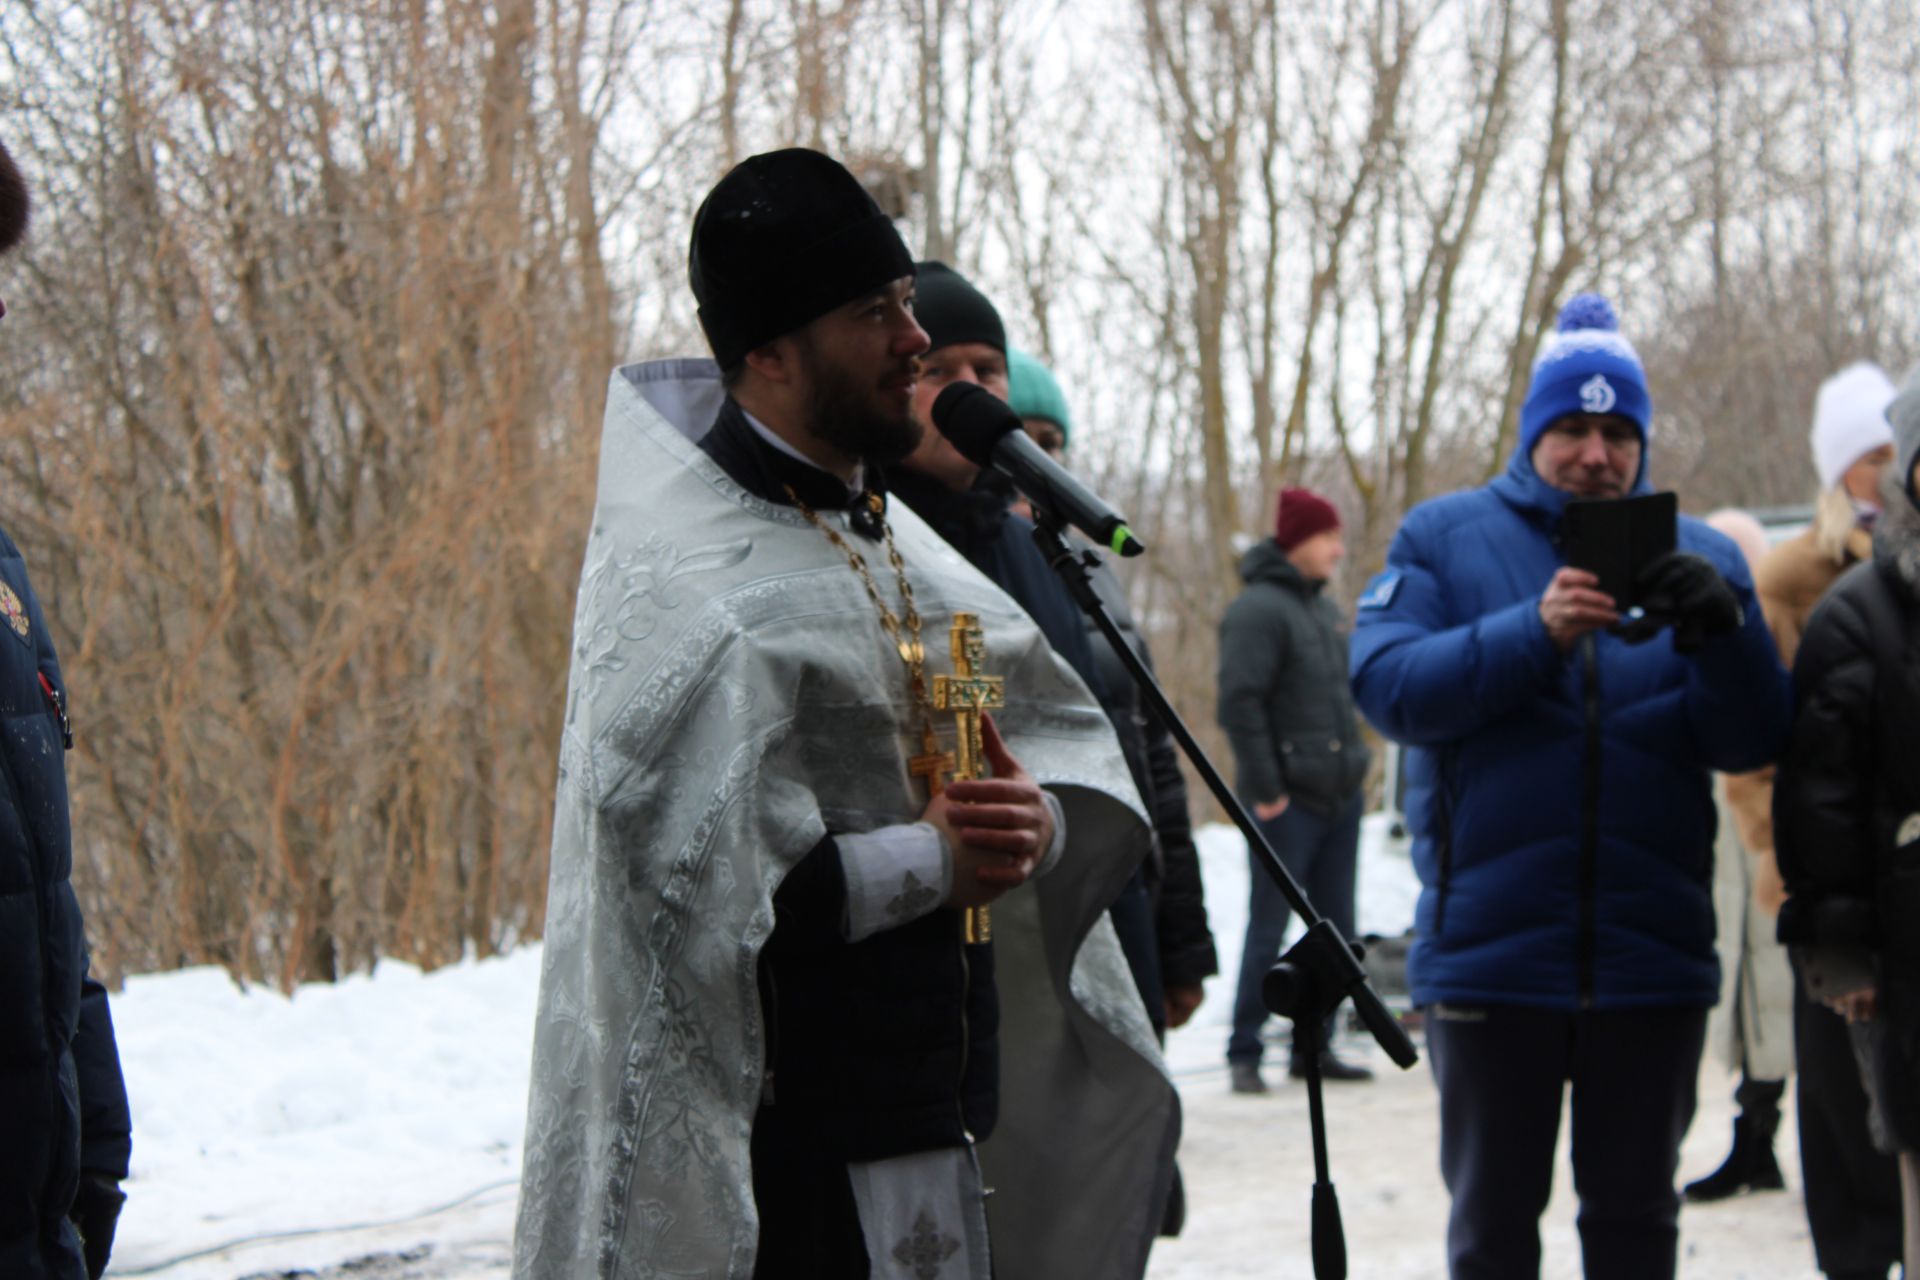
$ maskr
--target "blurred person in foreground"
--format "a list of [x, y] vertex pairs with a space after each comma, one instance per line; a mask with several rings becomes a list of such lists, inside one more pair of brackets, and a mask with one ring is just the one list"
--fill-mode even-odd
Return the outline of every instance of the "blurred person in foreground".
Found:
[[[1793, 667], [1797, 714], [1788, 750], [1780, 762], [1774, 793], [1775, 844], [1789, 896], [1781, 912], [1780, 936], [1792, 944], [1808, 995], [1844, 1019], [1876, 1149], [1897, 1158], [1904, 1229], [1901, 1251], [1909, 1276], [1920, 1262], [1920, 927], [1920, 369], [1915, 369], [1889, 409], [1895, 456], [1881, 483], [1882, 510], [1874, 523], [1870, 558], [1852, 569], [1827, 593], [1806, 624]], [[1850, 1272], [1840, 1272], [1821, 1259], [1829, 1275], [1886, 1276], [1889, 1264], [1877, 1258]]]
[[1549, 1200], [1558, 1130], [1571, 1085], [1572, 1153], [1584, 1271], [1591, 1280], [1661, 1280], [1675, 1275], [1679, 1202], [1674, 1182], [1681, 1140], [1693, 1115], [1707, 1012], [1720, 992], [1712, 902], [1713, 772], [1751, 770], [1774, 760], [1788, 731], [1789, 690], [1738, 548], [1696, 519], [1678, 519], [1675, 549], [1646, 565], [1636, 583], [1645, 612], [1626, 619], [1592, 574], [1566, 564], [1559, 540], [1566, 504], [1646, 492], [1651, 401], [1640, 361], [1607, 300], [1588, 293], [1569, 300], [1535, 363], [1509, 468], [1485, 487], [1423, 502], [1406, 515], [1382, 571], [1360, 599], [1353, 644], [1354, 685], [1362, 711], [1384, 734], [1410, 747], [1406, 807], [1422, 889], [1408, 971], [1414, 1001], [1422, 1007], [1441, 1111], [1441, 1171], [1452, 1197], [1447, 1249], [1454, 1278], [1537, 1276], [1540, 1265], [1539, 1217]]
[[[0, 1275], [10, 1280], [97, 1280], [107, 1267], [129, 1167], [131, 1123], [105, 988], [89, 977], [84, 923], [70, 883], [71, 847], [64, 753], [71, 745], [65, 684], [45, 620], [17, 546], [0, 531], [0, 656], [0, 698], [8, 731], [0, 748], [0, 769], [7, 777], [0, 795]], [[0, 255], [24, 238], [31, 210], [28, 190], [7, 149], [0, 143]]]
[[[1899, 1178], [1893, 1158], [1874, 1149], [1867, 1125], [1868, 1104], [1861, 1088], [1844, 1020], [1795, 983], [1791, 993], [1796, 1105], [1803, 1198], [1818, 1264], [1834, 1278], [1883, 1277], [1900, 1254]], [[1873, 557], [1873, 528], [1883, 506], [1881, 482], [1894, 457], [1893, 433], [1886, 414], [1897, 390], [1880, 367], [1861, 361], [1826, 379], [1816, 395], [1809, 440], [1820, 487], [1811, 526], [1772, 549], [1756, 570], [1756, 590], [1784, 662], [1791, 668], [1813, 611], [1844, 573]], [[1727, 779], [1727, 793], [1742, 832], [1755, 855], [1755, 893], [1763, 911], [1777, 914], [1786, 895], [1773, 851], [1773, 770]], [[1733, 1161], [1743, 1153], [1737, 1131]], [[1743, 1117], [1752, 1098], [1742, 1098]]]
[[883, 469], [920, 443], [912, 407], [928, 338], [913, 317], [915, 265], [891, 222], [843, 165], [808, 149], [751, 156], [722, 177], [695, 214], [689, 280], [714, 358], [629, 365], [613, 375], [573, 642], [514, 1266], [518, 1280], [570, 1280], [583, 1274], [795, 1277], [1139, 1276], [1164, 1209], [1179, 1108], [1105, 910], [1147, 850], [1148, 832], [1107, 718], [1022, 610], [885, 492]]
[[[1785, 1184], [1773, 1151], [1786, 1077], [1793, 1067], [1792, 1015], [1793, 979], [1786, 953], [1774, 937], [1780, 896], [1778, 874], [1773, 862], [1770, 820], [1757, 826], [1730, 798], [1772, 771], [1756, 774], [1715, 776], [1715, 798], [1719, 824], [1715, 842], [1714, 891], [1722, 981], [1720, 1000], [1709, 1020], [1708, 1037], [1716, 1055], [1739, 1077], [1731, 1153], [1713, 1172], [1686, 1185], [1682, 1193], [1689, 1202], [1709, 1203], [1747, 1192], [1783, 1190]], [[1764, 525], [1745, 511], [1726, 509], [1709, 514], [1704, 522], [1733, 540], [1755, 573], [1772, 549]]]
[[[1216, 715], [1229, 740], [1236, 766], [1236, 792], [1261, 824], [1262, 833], [1313, 904], [1344, 938], [1355, 937], [1356, 876], [1364, 781], [1370, 759], [1349, 685], [1346, 623], [1324, 590], [1345, 553], [1340, 518], [1332, 502], [1304, 487], [1281, 490], [1274, 535], [1249, 548], [1239, 566], [1245, 585], [1220, 622]], [[1292, 909], [1262, 860], [1249, 850], [1249, 905], [1226, 1055], [1232, 1092], [1264, 1095], [1262, 1031], [1269, 1016], [1261, 984], [1280, 953]], [[1319, 1027], [1319, 1045], [1291, 1045], [1289, 1075], [1304, 1077], [1309, 1048], [1318, 1048], [1325, 1080], [1366, 1081], [1372, 1071], [1331, 1053], [1332, 1015]]]

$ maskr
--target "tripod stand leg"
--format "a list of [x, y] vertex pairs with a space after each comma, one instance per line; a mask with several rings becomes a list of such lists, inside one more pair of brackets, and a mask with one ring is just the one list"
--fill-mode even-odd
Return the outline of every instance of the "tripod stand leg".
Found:
[[1312, 1253], [1316, 1280], [1347, 1280], [1347, 1256], [1337, 1192], [1332, 1182], [1315, 1182], [1312, 1196]]
[[1347, 1257], [1342, 1218], [1336, 1189], [1330, 1177], [1323, 1095], [1321, 1057], [1325, 1050], [1319, 1039], [1317, 1025], [1297, 1017], [1294, 1021], [1294, 1036], [1310, 1031], [1314, 1036], [1305, 1057], [1305, 1075], [1308, 1092], [1316, 1178], [1313, 1185], [1311, 1203], [1311, 1248], [1316, 1280], [1347, 1280]]

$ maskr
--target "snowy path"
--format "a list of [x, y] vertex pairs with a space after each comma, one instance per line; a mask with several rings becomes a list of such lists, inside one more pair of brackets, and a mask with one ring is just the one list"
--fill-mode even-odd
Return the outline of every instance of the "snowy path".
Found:
[[[1187, 1128], [1180, 1153], [1192, 1208], [1183, 1238], [1157, 1246], [1150, 1273], [1154, 1280], [1223, 1280], [1228, 1277], [1307, 1280], [1312, 1275], [1307, 1217], [1312, 1168], [1304, 1090], [1290, 1085], [1263, 1099], [1229, 1095], [1223, 1069], [1181, 1081]], [[1443, 1280], [1447, 1201], [1437, 1168], [1437, 1106], [1425, 1065], [1401, 1075], [1376, 1051], [1370, 1061], [1387, 1074], [1373, 1084], [1328, 1088], [1332, 1175], [1340, 1192], [1352, 1277]], [[1797, 1190], [1684, 1210], [1680, 1280], [1818, 1280]], [[1683, 1179], [1709, 1171], [1724, 1156], [1732, 1112], [1729, 1081], [1711, 1067], [1702, 1075], [1702, 1108], [1682, 1155]], [[1573, 1280], [1581, 1275], [1564, 1133], [1555, 1193], [1542, 1229], [1547, 1280]], [[1791, 1185], [1799, 1182], [1791, 1120], [1780, 1135], [1779, 1152]]]
[[[291, 1002], [268, 992], [239, 993], [218, 970], [135, 978], [114, 1005], [136, 1118], [134, 1175], [111, 1274], [175, 1280], [505, 1280], [540, 953], [537, 948], [424, 976], [404, 965], [382, 964], [377, 977], [301, 990]], [[1186, 1102], [1182, 1159], [1192, 1208], [1184, 1238], [1157, 1247], [1150, 1275], [1158, 1280], [1310, 1276], [1306, 1212], [1311, 1163], [1303, 1089], [1282, 1083], [1265, 1099], [1230, 1096], [1221, 1062], [1232, 972], [1212, 980], [1196, 1022], [1172, 1036], [1167, 1055]], [[1342, 1196], [1353, 1277], [1442, 1278], [1446, 1199], [1436, 1171], [1437, 1114], [1426, 1066], [1395, 1073], [1375, 1051], [1377, 1083], [1329, 1089], [1333, 1174]], [[1682, 1280], [1816, 1280], [1800, 1198], [1792, 1191], [1685, 1212]], [[1246, 855], [1232, 831], [1210, 827], [1201, 840], [1210, 911], [1226, 968], [1235, 968], [1245, 909]], [[1362, 928], [1396, 932], [1412, 914], [1406, 865], [1369, 839], [1362, 879]], [[1702, 1074], [1701, 1111], [1683, 1154], [1682, 1177], [1699, 1176], [1723, 1155], [1729, 1131], [1731, 1082], [1712, 1064]], [[1550, 1280], [1580, 1275], [1565, 1152], [1543, 1232]], [[1798, 1182], [1791, 1119], [1778, 1146], [1791, 1185]]]

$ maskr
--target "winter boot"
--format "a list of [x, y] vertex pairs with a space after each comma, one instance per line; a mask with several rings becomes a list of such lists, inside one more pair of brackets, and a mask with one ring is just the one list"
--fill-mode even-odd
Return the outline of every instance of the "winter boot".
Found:
[[1743, 1082], [1741, 1090], [1743, 1109], [1735, 1119], [1732, 1151], [1718, 1170], [1684, 1187], [1684, 1199], [1693, 1203], [1711, 1203], [1746, 1192], [1781, 1190], [1785, 1184], [1774, 1154], [1773, 1142], [1780, 1118], [1778, 1103], [1782, 1085], [1767, 1081], [1761, 1089], [1752, 1089], [1752, 1082]]
[[[1320, 1060], [1320, 1071], [1323, 1081], [1332, 1083], [1347, 1082], [1366, 1082], [1374, 1079], [1374, 1073], [1371, 1068], [1363, 1064], [1342, 1058], [1329, 1049], [1322, 1052]], [[1304, 1060], [1295, 1060], [1290, 1064], [1289, 1073], [1293, 1079], [1306, 1079], [1307, 1071]]]

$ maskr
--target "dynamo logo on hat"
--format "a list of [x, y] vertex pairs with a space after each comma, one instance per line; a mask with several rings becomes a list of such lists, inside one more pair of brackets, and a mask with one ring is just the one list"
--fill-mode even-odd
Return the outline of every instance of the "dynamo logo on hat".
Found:
[[1580, 386], [1579, 394], [1582, 407], [1585, 412], [1595, 414], [1605, 414], [1611, 412], [1617, 404], [1618, 397], [1614, 390], [1603, 375], [1597, 374]]

